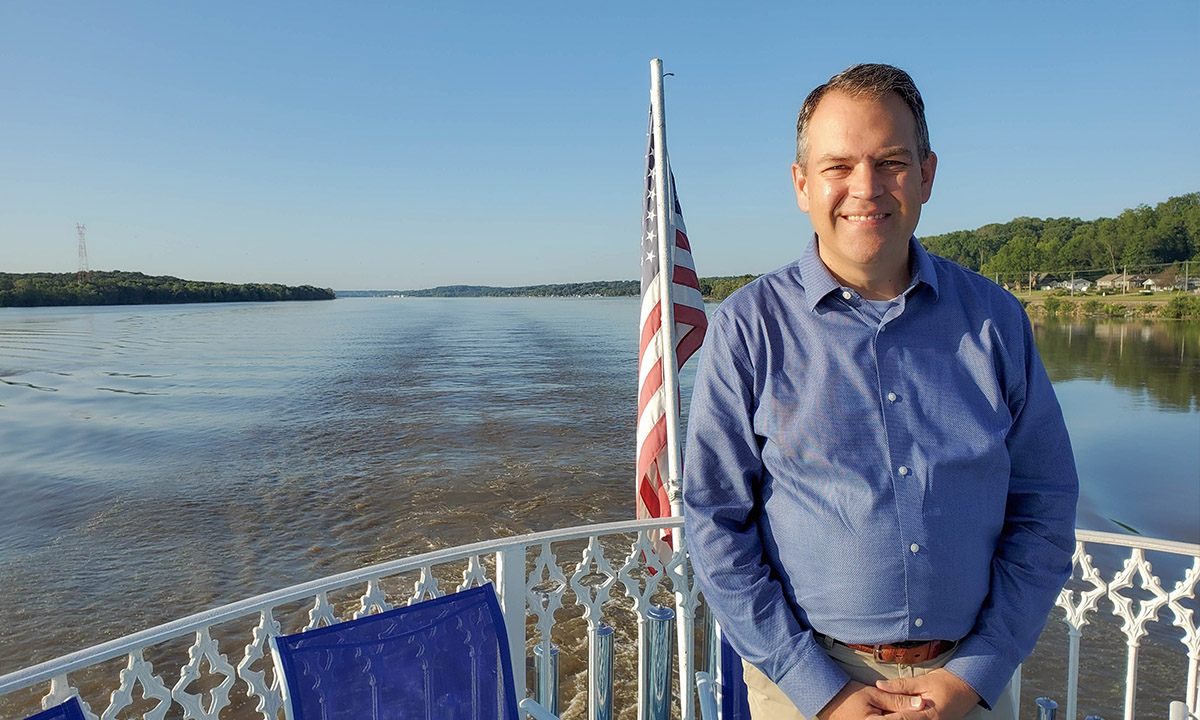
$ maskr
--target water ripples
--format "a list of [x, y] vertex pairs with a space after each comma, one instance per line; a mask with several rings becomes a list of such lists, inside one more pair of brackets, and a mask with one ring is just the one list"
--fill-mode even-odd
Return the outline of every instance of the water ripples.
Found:
[[[637, 303], [626, 301], [366, 300], [270, 305], [21, 310], [0, 315], [0, 447], [6, 448], [0, 471], [0, 639], [6, 650], [1, 672], [215, 604], [383, 559], [498, 536], [570, 524], [627, 517], [632, 511], [632, 453]], [[52, 620], [65, 614], [91, 630], [88, 641]]]
[[[319, 303], [0, 310], [0, 647], [0, 673], [212, 606], [377, 561], [482, 539], [632, 516], [638, 305], [630, 299], [356, 299]], [[1105, 494], [1092, 488], [1093, 517], [1105, 517]], [[1048, 363], [1053, 373], [1078, 373], [1056, 354]], [[681, 379], [686, 411], [692, 369]], [[1190, 514], [1163, 527], [1189, 527]], [[1077, 358], [1080, 338], [1068, 350]], [[1074, 399], [1066, 386], [1064, 408]]]

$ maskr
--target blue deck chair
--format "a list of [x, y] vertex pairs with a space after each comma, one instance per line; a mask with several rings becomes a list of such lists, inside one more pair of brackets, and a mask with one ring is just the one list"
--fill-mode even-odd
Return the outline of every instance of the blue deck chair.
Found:
[[29, 717], [28, 720], [85, 720], [82, 710], [77, 698], [71, 697], [66, 701], [58, 705]]
[[[504, 622], [493, 587], [489, 584], [400, 608], [272, 640], [277, 669], [284, 679], [285, 715], [291, 720], [518, 720], [518, 702], [514, 692], [511, 660]], [[530, 698], [520, 701], [520, 710], [539, 720], [558, 720]]]

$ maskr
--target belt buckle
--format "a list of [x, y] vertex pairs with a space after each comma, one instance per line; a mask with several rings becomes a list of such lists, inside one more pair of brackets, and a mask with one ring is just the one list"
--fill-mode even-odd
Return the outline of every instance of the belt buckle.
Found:
[[880, 663], [884, 663], [889, 662], [882, 657], [882, 651], [887, 647], [884, 645], [875, 645], [872, 652], [874, 660]]

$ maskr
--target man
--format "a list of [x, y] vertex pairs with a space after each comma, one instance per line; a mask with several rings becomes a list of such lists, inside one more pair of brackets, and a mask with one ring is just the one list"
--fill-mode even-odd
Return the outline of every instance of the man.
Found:
[[797, 120], [797, 162], [791, 167], [798, 204], [811, 218], [816, 235], [800, 260], [753, 282], [727, 299], [711, 317], [691, 405], [684, 486], [688, 543], [702, 589], [734, 649], [743, 657], [754, 719], [857, 720], [877, 714], [908, 718], [1015, 717], [1013, 674], [1033, 647], [1072, 564], [1077, 477], [1062, 414], [1034, 344], [1029, 322], [1015, 298], [980, 275], [925, 252], [913, 236], [936, 171], [920, 95], [908, 74], [889, 65], [856, 65], [810, 93]]

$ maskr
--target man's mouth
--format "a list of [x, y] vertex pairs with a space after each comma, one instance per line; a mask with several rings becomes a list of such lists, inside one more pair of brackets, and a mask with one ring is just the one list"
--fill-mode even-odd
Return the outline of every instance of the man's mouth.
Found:
[[848, 220], [855, 222], [861, 222], [884, 219], [889, 214], [885, 213], [878, 213], [880, 214], [860, 215], [849, 215], [843, 216]]

